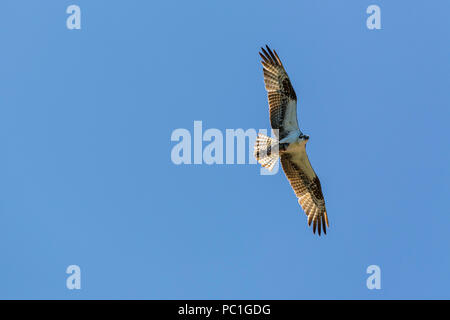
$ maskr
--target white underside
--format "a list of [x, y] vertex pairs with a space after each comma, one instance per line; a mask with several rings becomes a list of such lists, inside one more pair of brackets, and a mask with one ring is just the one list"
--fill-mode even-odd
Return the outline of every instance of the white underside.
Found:
[[279, 141], [281, 143], [289, 143], [289, 148], [285, 151], [291, 155], [291, 161], [295, 163], [307, 176], [311, 181], [316, 175], [311, 165], [306, 152], [306, 140], [299, 139], [301, 132], [298, 125], [297, 114], [297, 108], [296, 101], [290, 100], [287, 106], [284, 120], [283, 125], [283, 129], [288, 132], [288, 135]]
[[283, 130], [289, 133], [288, 134], [287, 136], [280, 140], [280, 143], [293, 143], [297, 141], [299, 136], [301, 132], [298, 125], [297, 116], [297, 108], [296, 103], [294, 100], [290, 100], [287, 106], [285, 117], [283, 123]]
[[283, 123], [283, 128], [288, 132], [296, 132], [296, 131], [300, 132], [298, 124], [297, 113], [297, 106], [296, 101], [292, 100], [290, 100], [287, 105], [286, 112]]

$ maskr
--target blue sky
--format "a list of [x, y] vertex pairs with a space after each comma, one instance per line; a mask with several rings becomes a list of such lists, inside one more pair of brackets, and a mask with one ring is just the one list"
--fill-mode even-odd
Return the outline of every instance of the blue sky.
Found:
[[[0, 8], [1, 69], [0, 88], [0, 298], [52, 299], [341, 299], [450, 298], [450, 264], [449, 143], [450, 5], [448, 1], [330, 1], [189, 1], [10, 1], [2, 1]], [[310, 160], [321, 180], [331, 223], [326, 237], [314, 236], [282, 171], [273, 176], [260, 176], [258, 165], [174, 165], [171, 160], [171, 133], [178, 128], [193, 129], [193, 120], [202, 120], [204, 129], [270, 128], [258, 49], [267, 43], [278, 51], [299, 98], [299, 119], [302, 130], [311, 137], [308, 146]], [[81, 30], [66, 29], [66, 8], [73, 3], [81, 6]], [[81, 290], [66, 289], [66, 267], [73, 264], [81, 266]], [[366, 267], [373, 264], [381, 266], [381, 290], [366, 289]], [[368, 30], [366, 8], [371, 4], [380, 5], [382, 30]]]

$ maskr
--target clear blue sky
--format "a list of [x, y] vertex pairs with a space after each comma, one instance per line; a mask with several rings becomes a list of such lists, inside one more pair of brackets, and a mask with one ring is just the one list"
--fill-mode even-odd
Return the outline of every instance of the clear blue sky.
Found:
[[[163, 299], [262, 298], [267, 299], [352, 298], [361, 299], [400, 298], [450, 298], [450, 171], [449, 88], [450, 26], [448, 1], [387, 1], [383, 0], [259, 2], [225, 1], [26, 1], [10, 0], [0, 4], [0, 255], [0, 298], [42, 298], [77, 299], [110, 298]], [[299, 114], [301, 129], [311, 136], [308, 147], [310, 159], [322, 182], [331, 225], [327, 237], [314, 237], [283, 173], [261, 177], [258, 165], [174, 165], [170, 159], [172, 131], [177, 128], [192, 129], [194, 120], [202, 120], [204, 128], [269, 128], [269, 119], [258, 49], [266, 43], [275, 48], [284, 62], [300, 101]], [[381, 291], [366, 289], [366, 268], [373, 263], [382, 267]], [[82, 7], [82, 30], [66, 29], [66, 8], [71, 4]], [[66, 267], [73, 264], [81, 266], [82, 290], [66, 289]], [[380, 5], [382, 30], [366, 29], [366, 8], [371, 4]]]

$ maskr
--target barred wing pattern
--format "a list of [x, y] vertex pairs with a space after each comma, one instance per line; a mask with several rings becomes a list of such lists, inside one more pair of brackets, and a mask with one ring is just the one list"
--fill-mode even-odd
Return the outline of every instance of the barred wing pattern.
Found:
[[314, 172], [314, 176], [311, 180], [306, 173], [302, 170], [301, 166], [296, 164], [292, 159], [292, 155], [287, 153], [281, 155], [281, 163], [284, 171], [298, 199], [298, 201], [308, 218], [308, 226], [313, 222], [313, 232], [315, 232], [318, 227], [318, 234], [321, 235], [321, 230], [322, 228], [325, 235], [326, 233], [326, 228], [329, 224], [324, 199], [321, 188], [320, 182], [316, 174]]
[[262, 59], [265, 86], [268, 96], [271, 126], [276, 135], [278, 130], [279, 137], [276, 137], [280, 140], [287, 136], [292, 131], [298, 130], [297, 115], [297, 99], [296, 94], [292, 86], [289, 78], [276, 52], [271, 50], [267, 45], [267, 51], [262, 47], [262, 52], [259, 53]]

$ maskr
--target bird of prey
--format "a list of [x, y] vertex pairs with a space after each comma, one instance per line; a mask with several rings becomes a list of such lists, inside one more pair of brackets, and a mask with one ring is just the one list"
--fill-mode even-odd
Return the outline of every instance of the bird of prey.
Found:
[[268, 96], [270, 119], [275, 138], [271, 138], [259, 133], [254, 148], [254, 156], [262, 166], [272, 170], [276, 162], [280, 157], [283, 169], [297, 197], [298, 201], [308, 218], [308, 225], [313, 224], [313, 233], [318, 229], [319, 237], [322, 229], [326, 235], [326, 228], [329, 224], [323, 195], [319, 179], [311, 165], [306, 152], [306, 147], [309, 137], [301, 132], [298, 125], [297, 114], [297, 97], [289, 78], [279, 57], [275, 51], [266, 46], [266, 49], [262, 48], [262, 52], [259, 53], [262, 59], [265, 86]]

